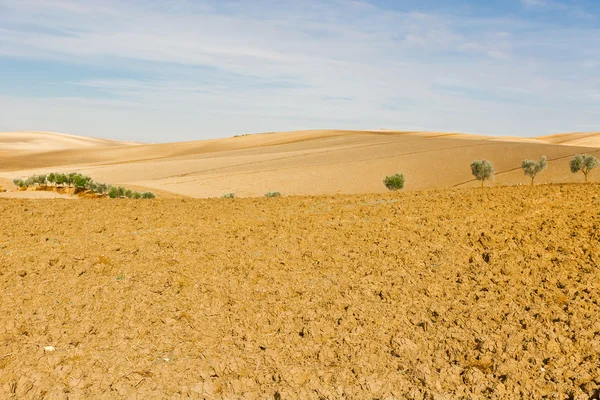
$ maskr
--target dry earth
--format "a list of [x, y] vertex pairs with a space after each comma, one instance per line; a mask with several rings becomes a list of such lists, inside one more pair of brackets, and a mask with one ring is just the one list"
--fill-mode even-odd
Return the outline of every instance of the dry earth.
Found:
[[493, 398], [599, 399], [600, 392], [600, 186], [572, 184], [339, 196], [193, 200], [36, 200], [0, 199], [0, 398], [125, 398], [422, 399]]
[[[582, 176], [570, 173], [568, 160], [577, 153], [588, 153], [600, 157], [600, 133], [575, 133], [531, 139], [469, 135], [453, 133], [376, 131], [347, 131], [325, 130], [258, 134], [223, 139], [161, 144], [136, 144], [75, 137], [50, 133], [28, 132], [0, 134], [0, 184], [10, 188], [12, 179], [37, 173], [78, 171], [89, 175], [98, 181], [153, 191], [160, 196], [219, 197], [225, 193], [233, 192], [240, 197], [261, 196], [270, 191], [278, 191], [286, 195], [383, 193], [387, 190], [381, 182], [385, 176], [399, 172], [406, 175], [406, 190], [420, 190], [477, 186], [469, 167], [472, 160], [486, 158], [495, 164], [497, 175], [491, 186], [527, 184], [528, 180], [519, 167], [523, 158], [538, 159], [545, 154], [549, 159], [549, 168], [537, 178], [540, 183], [581, 182]], [[589, 176], [594, 181], [600, 180], [600, 168]]]

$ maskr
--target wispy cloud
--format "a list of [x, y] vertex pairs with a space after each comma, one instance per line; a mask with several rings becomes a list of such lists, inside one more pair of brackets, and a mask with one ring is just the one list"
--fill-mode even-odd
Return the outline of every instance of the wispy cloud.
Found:
[[[597, 115], [577, 111], [595, 102], [589, 87], [600, 88], [597, 66], [600, 58], [594, 50], [600, 45], [600, 36], [594, 28], [564, 24], [553, 20], [532, 20], [523, 15], [454, 14], [438, 9], [382, 9], [366, 1], [310, 0], [303, 2], [266, 0], [248, 1], [156, 2], [129, 1], [5, 0], [0, 6], [0, 57], [15, 64], [22, 60], [65, 65], [81, 73], [78, 79], [56, 73], [43, 78], [65, 90], [51, 98], [26, 98], [14, 88], [0, 100], [12, 129], [49, 129], [106, 136], [120, 135], [124, 139], [181, 140], [246, 132], [325, 127], [356, 128], [399, 128], [421, 126], [430, 129], [530, 135], [568, 129], [574, 120], [581, 117], [584, 124], [600, 123]], [[550, 0], [522, 0], [524, 7], [552, 7]], [[398, 103], [397, 98], [410, 99], [410, 107]], [[92, 93], [106, 93], [110, 98], [93, 97]], [[115, 103], [129, 112], [115, 110]]]

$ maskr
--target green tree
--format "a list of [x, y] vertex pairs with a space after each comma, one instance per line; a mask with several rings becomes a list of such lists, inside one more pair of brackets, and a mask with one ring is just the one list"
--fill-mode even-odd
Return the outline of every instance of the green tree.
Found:
[[113, 186], [109, 186], [107, 193], [110, 198], [114, 199], [119, 197], [118, 188]]
[[395, 191], [399, 190], [403, 188], [405, 183], [405, 179], [403, 174], [398, 173], [390, 176], [386, 176], [384, 180], [383, 181], [384, 185], [391, 191]]
[[55, 182], [58, 186], [62, 186], [66, 184], [67, 180], [68, 179], [66, 174], [62, 173], [56, 173], [55, 176]]
[[81, 174], [77, 174], [73, 176], [72, 181], [73, 185], [78, 189], [87, 189], [89, 185], [92, 180], [89, 176], [86, 176]]
[[531, 179], [531, 186], [535, 185], [534, 184], [534, 180], [537, 174], [542, 172], [546, 169], [548, 165], [546, 156], [542, 156], [542, 158], [537, 162], [533, 160], [523, 160], [521, 166], [523, 170], [525, 175], [529, 176]]
[[495, 171], [492, 163], [488, 160], [476, 160], [471, 163], [471, 167], [472, 173], [476, 179], [481, 181], [481, 187], [485, 186], [484, 185], [484, 181], [494, 178]]
[[47, 181], [47, 177], [45, 174], [41, 174], [39, 175], [35, 175], [34, 182], [38, 184], [38, 186], [42, 186], [46, 185]]
[[576, 173], [581, 171], [584, 175], [586, 184], [588, 181], [588, 174], [595, 168], [600, 164], [599, 160], [595, 157], [590, 155], [582, 154], [577, 154], [570, 162], [570, 168], [571, 172]]

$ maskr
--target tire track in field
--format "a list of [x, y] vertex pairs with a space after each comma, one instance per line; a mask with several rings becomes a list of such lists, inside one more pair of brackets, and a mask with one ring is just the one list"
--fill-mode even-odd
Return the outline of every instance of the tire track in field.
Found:
[[[212, 172], [231, 168], [248, 166], [271, 162], [297, 158], [314, 155], [322, 155], [337, 152], [362, 148], [373, 147], [399, 143], [404, 144], [408, 144], [421, 141], [423, 138], [403, 142], [391, 141], [373, 144], [360, 145], [331, 150], [327, 150], [269, 159], [231, 165], [229, 166], [219, 167], [191, 172], [183, 174], [174, 175], [152, 179], [157, 180], [168, 178], [181, 178], [206, 172]], [[375, 160], [391, 158], [402, 156], [420, 154], [436, 151], [442, 151], [449, 150], [472, 147], [485, 146], [491, 144], [486, 142], [469, 145], [454, 146], [423, 150], [403, 153], [386, 156], [366, 158], [337, 162], [333, 162], [291, 167], [271, 169], [268, 171], [278, 171], [307, 167], [345, 164]], [[249, 171], [222, 175], [218, 175], [222, 177], [244, 175], [257, 173], [263, 171]], [[424, 138], [442, 138], [450, 134], [441, 134]], [[191, 181], [179, 181], [177, 182], [164, 183], [169, 185]], [[201, 179], [195, 179], [194, 181]]]

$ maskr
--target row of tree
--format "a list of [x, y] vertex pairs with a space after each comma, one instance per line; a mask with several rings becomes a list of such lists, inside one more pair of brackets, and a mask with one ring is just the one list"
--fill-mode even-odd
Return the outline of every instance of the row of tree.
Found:
[[[584, 154], [580, 154], [573, 157], [570, 161], [570, 170], [574, 173], [582, 172], [586, 183], [588, 182], [588, 175], [592, 170], [600, 165], [600, 161], [594, 156]], [[471, 170], [476, 179], [481, 181], [482, 188], [485, 180], [492, 179], [495, 173], [493, 165], [489, 160], [476, 160], [471, 163]], [[529, 160], [527, 159], [522, 161], [521, 166], [525, 174], [531, 178], [531, 185], [533, 185], [536, 176], [547, 168], [548, 164], [546, 156], [542, 156], [539, 161]], [[385, 178], [383, 182], [388, 189], [393, 191], [402, 189], [404, 187], [405, 179], [403, 174], [394, 174]]]
[[[571, 172], [576, 173], [582, 172], [584, 174], [586, 184], [588, 181], [588, 176], [591, 171], [600, 165], [600, 161], [596, 157], [585, 154], [578, 154], [571, 159], [569, 164]], [[492, 163], [488, 160], [476, 160], [471, 163], [472, 173], [476, 179], [481, 181], [481, 185], [483, 186], [485, 180], [493, 178], [495, 171]], [[522, 161], [521, 166], [525, 174], [531, 178], [531, 185], [533, 186], [535, 177], [542, 172], [548, 167], [547, 157], [543, 155], [539, 161], [529, 160], [527, 159]]]
[[14, 179], [13, 182], [18, 188], [27, 188], [31, 186], [45, 186], [68, 187], [74, 188], [80, 191], [90, 191], [99, 194], [105, 194], [112, 198], [150, 199], [156, 198], [152, 192], [138, 192], [119, 186], [113, 186], [105, 183], [95, 182], [91, 177], [75, 172], [70, 173], [56, 173], [33, 175], [25, 179]]

